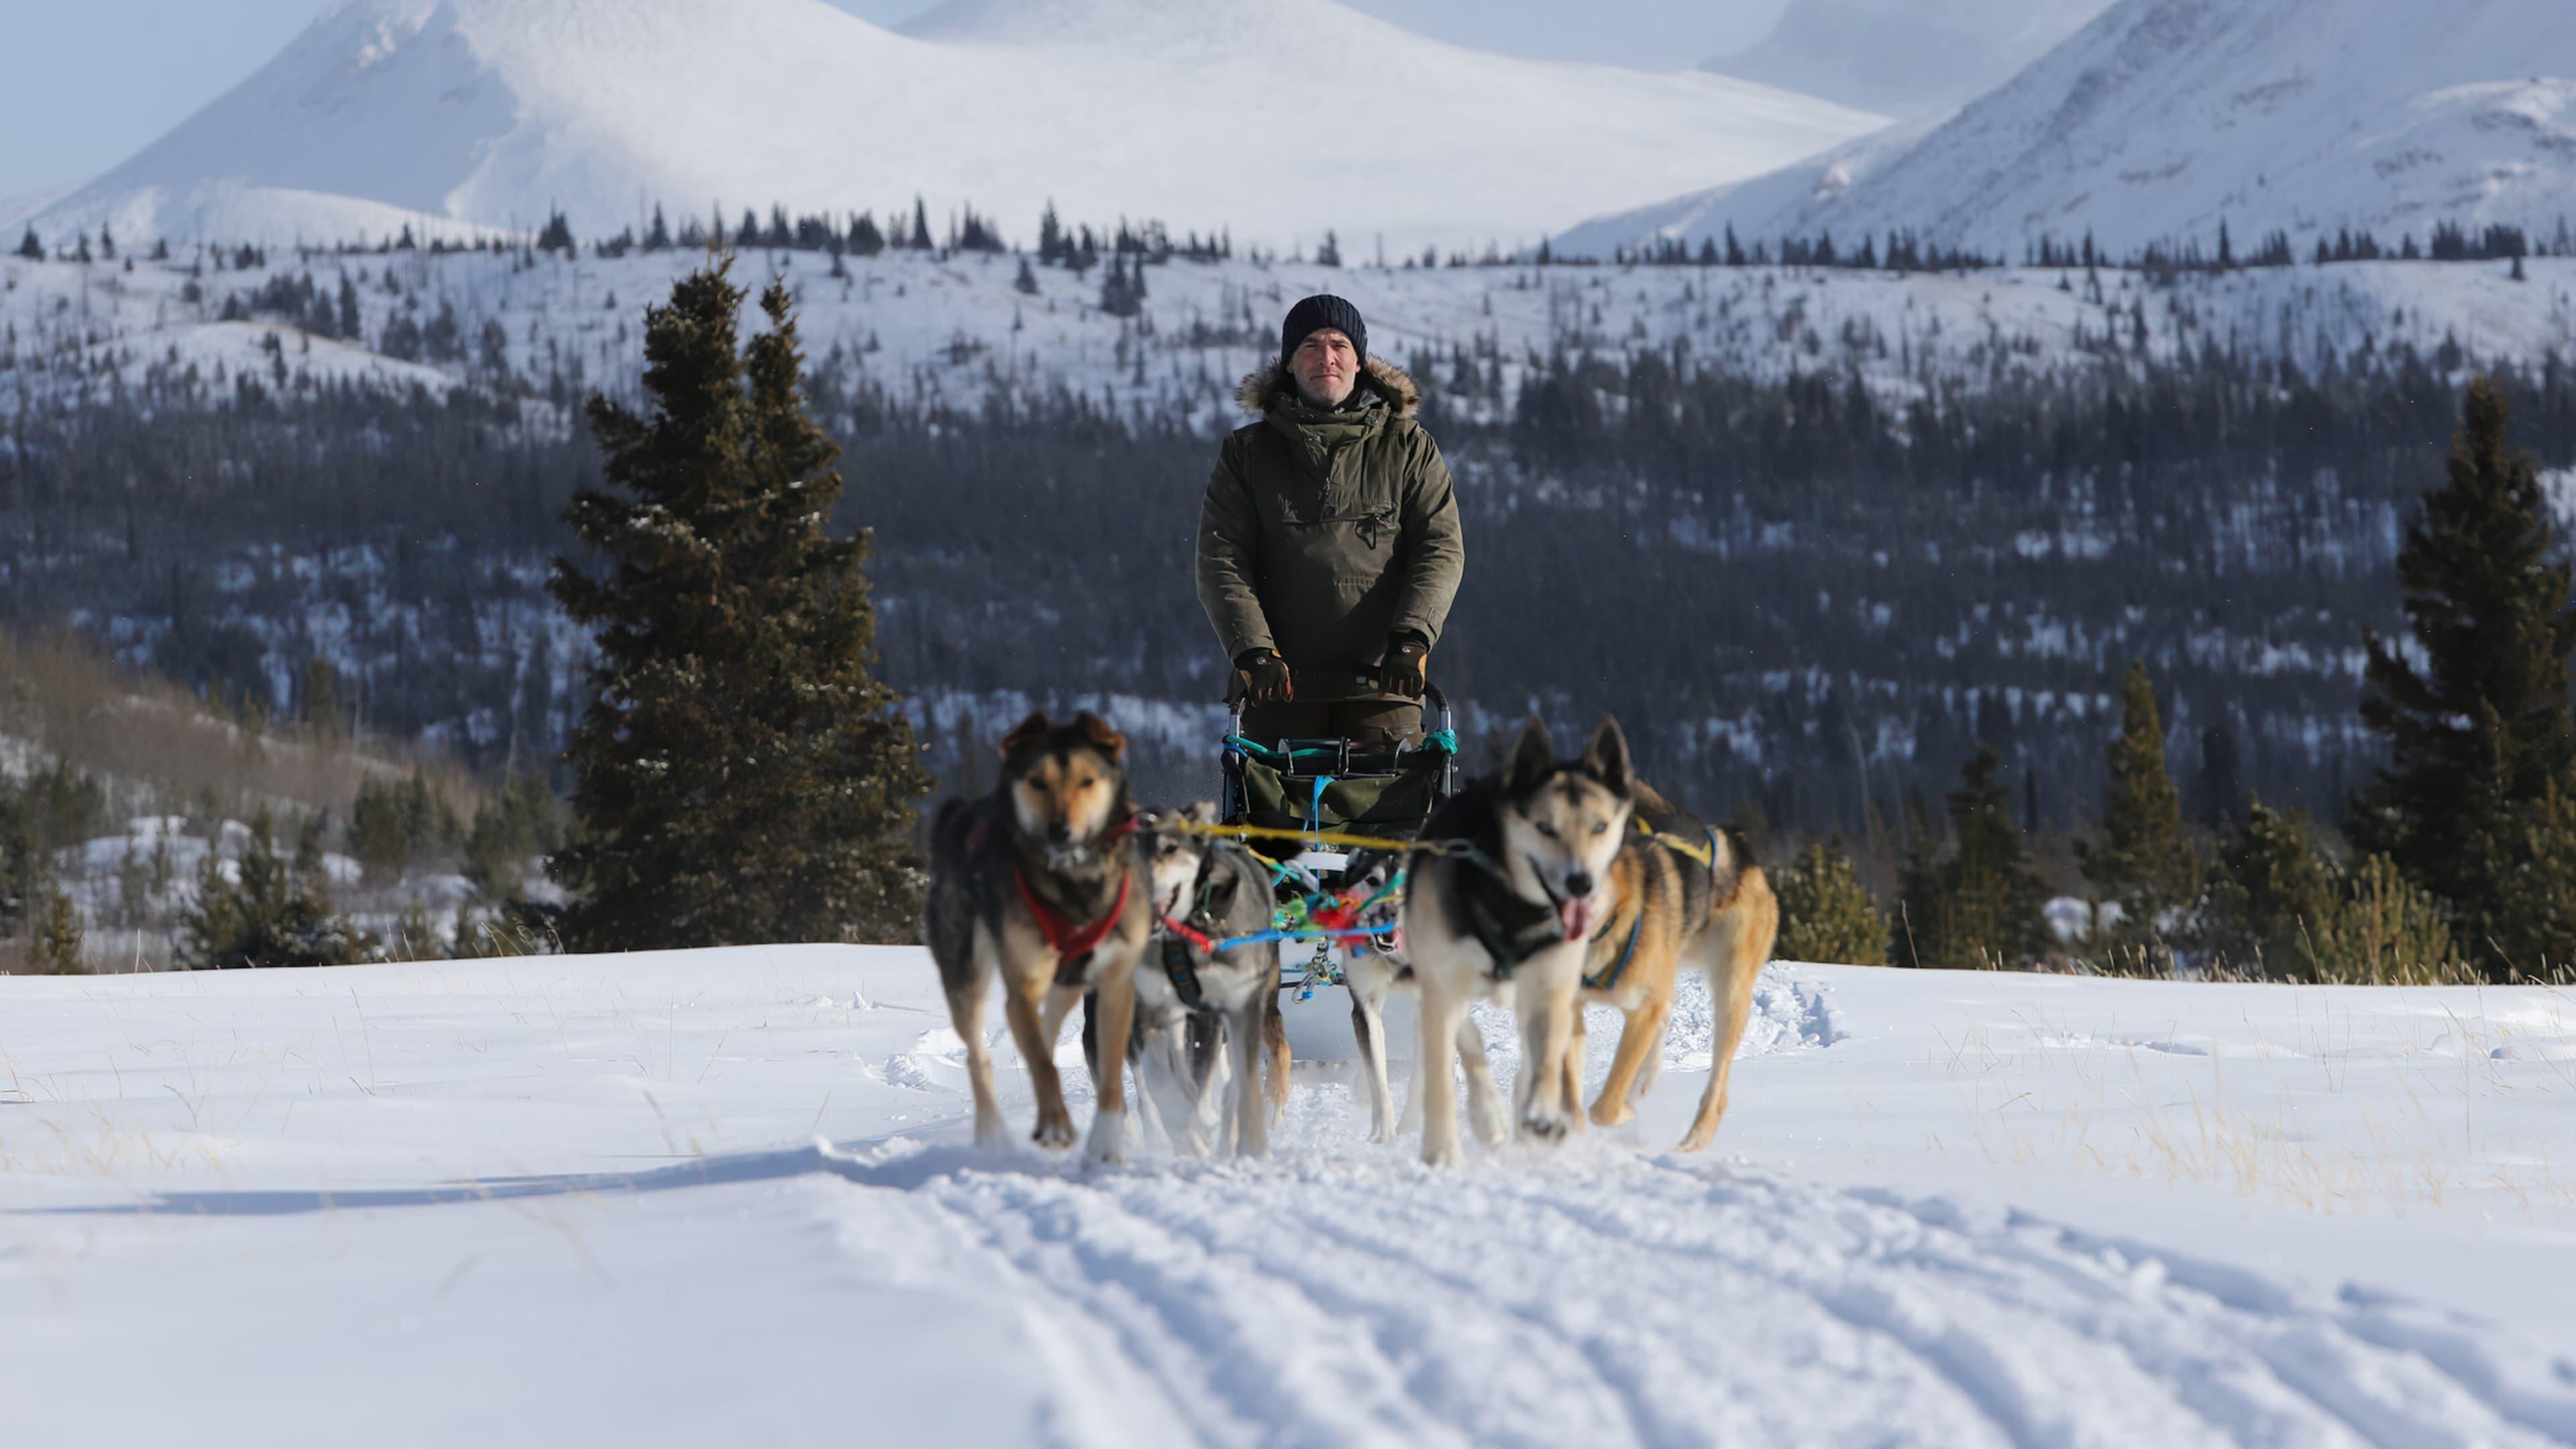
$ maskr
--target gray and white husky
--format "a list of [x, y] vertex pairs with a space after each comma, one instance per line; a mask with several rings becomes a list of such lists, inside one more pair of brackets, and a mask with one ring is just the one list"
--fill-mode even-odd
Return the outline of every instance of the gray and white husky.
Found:
[[[1479, 997], [1511, 1005], [1518, 1015], [1523, 1056], [1513, 1092], [1518, 1128], [1524, 1138], [1552, 1142], [1567, 1135], [1580, 1108], [1567, 1069], [1586, 957], [1616, 859], [1628, 839], [1636, 798], [1627, 746], [1615, 723], [1605, 719], [1578, 760], [1558, 760], [1544, 726], [1534, 719], [1523, 727], [1500, 779], [1470, 784], [1434, 813], [1421, 839], [1444, 844], [1411, 853], [1402, 919], [1405, 949], [1421, 994], [1418, 1072], [1425, 1163], [1452, 1165], [1461, 1157], [1452, 1069], [1452, 1046], [1465, 1056], [1471, 1084], [1486, 1067], [1467, 1009]], [[1480, 1115], [1479, 1132], [1493, 1142], [1501, 1128]]]
[[[1273, 924], [1271, 877], [1257, 856], [1238, 843], [1202, 835], [1156, 832], [1149, 828], [1142, 838], [1156, 933], [1135, 973], [1136, 1013], [1131, 1057], [1138, 1069], [1140, 1113], [1161, 1124], [1177, 1151], [1199, 1155], [1228, 1142], [1240, 1156], [1266, 1155], [1270, 1124], [1289, 1093], [1289, 1052], [1278, 1006], [1279, 956], [1276, 942], [1223, 943], [1267, 931]], [[1203, 825], [1216, 821], [1217, 807], [1202, 801], [1160, 818]], [[1229, 1079], [1234, 1088], [1230, 1112], [1213, 1099]]]

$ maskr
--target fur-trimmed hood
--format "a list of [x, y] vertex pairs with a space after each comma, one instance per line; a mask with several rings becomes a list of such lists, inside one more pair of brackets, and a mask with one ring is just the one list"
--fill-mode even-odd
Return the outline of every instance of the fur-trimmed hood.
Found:
[[[1406, 372], [1381, 357], [1372, 354], [1364, 360], [1358, 385], [1372, 389], [1386, 399], [1398, 419], [1412, 418], [1419, 411], [1420, 390]], [[1237, 394], [1238, 403], [1254, 416], [1266, 415], [1274, 399], [1284, 393], [1293, 396], [1293, 383], [1284, 365], [1276, 363], [1245, 376]]]

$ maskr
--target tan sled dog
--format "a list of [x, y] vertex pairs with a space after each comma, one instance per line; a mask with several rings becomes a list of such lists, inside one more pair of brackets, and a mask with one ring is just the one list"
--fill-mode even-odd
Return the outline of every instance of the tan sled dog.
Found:
[[1038, 1096], [1036, 1143], [1047, 1148], [1070, 1147], [1075, 1135], [1053, 1058], [1064, 1017], [1090, 991], [1098, 1001], [1096, 1111], [1087, 1151], [1094, 1160], [1120, 1160], [1125, 1109], [1125, 1063], [1134, 1008], [1134, 972], [1152, 927], [1151, 892], [1133, 838], [1136, 824], [1123, 769], [1124, 737], [1089, 712], [1059, 726], [1037, 711], [1002, 739], [1002, 783], [989, 797], [944, 802], [934, 820], [922, 936], [940, 970], [955, 1030], [966, 1046], [978, 1145], [1001, 1146], [1006, 1134], [980, 1026], [986, 992], [997, 975], [1005, 991], [1006, 1018]]
[[[1577, 1001], [1613, 1006], [1626, 1018], [1610, 1072], [1589, 1113], [1592, 1121], [1607, 1128], [1633, 1120], [1633, 1102], [1648, 1092], [1660, 1070], [1663, 1041], [1679, 970], [1687, 962], [1705, 973], [1718, 1017], [1710, 1082], [1681, 1150], [1698, 1150], [1710, 1140], [1724, 1111], [1732, 1060], [1748, 1022], [1753, 986], [1777, 936], [1778, 905], [1765, 876], [1736, 831], [1711, 828], [1677, 810], [1640, 782], [1633, 787], [1636, 828], [1610, 873], [1608, 917], [1591, 940]], [[1565, 1068], [1567, 1097], [1579, 1096], [1584, 1026], [1578, 1013]]]

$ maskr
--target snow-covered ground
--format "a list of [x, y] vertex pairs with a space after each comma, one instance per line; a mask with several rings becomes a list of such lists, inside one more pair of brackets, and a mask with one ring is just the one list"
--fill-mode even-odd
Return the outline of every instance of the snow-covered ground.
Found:
[[[1324, 290], [1352, 297], [1368, 318], [1372, 350], [1405, 363], [1428, 359], [1442, 401], [1472, 415], [1504, 411], [1552, 356], [1657, 351], [1690, 368], [1765, 379], [1855, 371], [1891, 399], [1919, 397], [1929, 383], [1974, 389], [2075, 370], [2194, 359], [2208, 348], [2316, 368], [2366, 350], [2459, 348], [2459, 361], [2535, 365], [2576, 338], [2576, 258], [2532, 258], [2517, 282], [2508, 263], [2372, 262], [2188, 274], [2160, 283], [2140, 273], [2013, 267], [1960, 275], [1779, 267], [1327, 267], [1299, 261], [1176, 262], [1147, 268], [1143, 316], [1127, 320], [1101, 310], [1102, 274], [1035, 267], [1026, 293], [1011, 255], [896, 253], [847, 260], [839, 277], [821, 253], [747, 251], [734, 262], [735, 279], [754, 289], [778, 275], [794, 290], [810, 361], [839, 364], [898, 404], [937, 404], [975, 413], [996, 393], [1024, 400], [1064, 391], [1140, 419], [1183, 420], [1204, 431], [1238, 425], [1237, 382], [1275, 355], [1278, 320], [1299, 297]], [[642, 368], [641, 312], [705, 257], [684, 251], [524, 260], [516, 253], [297, 254], [278, 248], [257, 268], [212, 270], [190, 251], [165, 264], [0, 260], [0, 417], [37, 401], [229, 401], [245, 375], [266, 389], [352, 378], [443, 393], [463, 383], [631, 391]], [[309, 339], [281, 314], [221, 322], [225, 302], [307, 279], [335, 312], [345, 278], [359, 327], [355, 340]], [[398, 318], [433, 337], [414, 361], [379, 353]]]
[[[968, 1147], [960, 1052], [916, 950], [780, 948], [261, 973], [0, 981], [0, 1390], [12, 1443], [1068, 1443], [2530, 1444], [2576, 1440], [2576, 1001], [2553, 990], [2297, 989], [1779, 965], [1770, 971], [1716, 1151], [1670, 1155], [1708, 1060], [1705, 998], [1679, 1012], [1665, 1080], [1638, 1128], [1428, 1173], [1405, 1146], [1371, 1147], [1339, 1063], [1303, 1067], [1275, 1158], [1258, 1164], [1179, 1163], [1148, 1147], [1123, 1169]], [[1342, 1038], [1331, 991], [1298, 1008], [1295, 1037], [1320, 1057]], [[1004, 1092], [1025, 1128], [1026, 1078], [1008, 1069]]]

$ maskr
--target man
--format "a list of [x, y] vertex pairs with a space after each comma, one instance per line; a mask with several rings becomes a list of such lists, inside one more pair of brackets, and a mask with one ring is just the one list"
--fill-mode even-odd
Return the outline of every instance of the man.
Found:
[[1207, 489], [1198, 539], [1197, 572], [1199, 596], [1234, 671], [1227, 701], [1245, 703], [1245, 733], [1255, 739], [1339, 737], [1380, 745], [1419, 740], [1427, 668], [1463, 573], [1464, 552], [1450, 476], [1435, 443], [1415, 420], [1420, 392], [1402, 371], [1368, 354], [1365, 324], [1354, 305], [1336, 296], [1318, 295], [1297, 303], [1284, 321], [1279, 363], [1247, 377], [1237, 398], [1261, 420], [1227, 437]]

